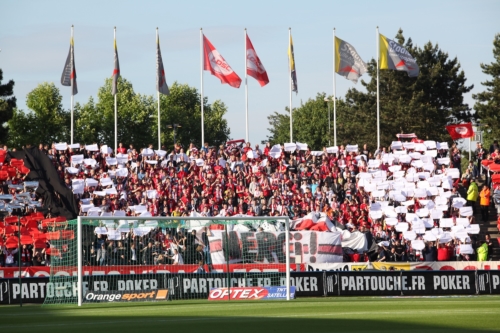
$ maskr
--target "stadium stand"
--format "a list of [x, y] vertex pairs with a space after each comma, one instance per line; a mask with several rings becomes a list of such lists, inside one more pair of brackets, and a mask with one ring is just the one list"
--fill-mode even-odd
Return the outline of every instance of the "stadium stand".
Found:
[[[233, 140], [222, 146], [212, 147], [207, 144], [198, 149], [191, 144], [186, 150], [178, 144], [172, 150], [145, 148], [139, 151], [132, 147], [125, 149], [121, 143], [116, 155], [107, 145], [69, 145], [61, 143], [16, 151], [0, 150], [0, 206], [23, 200], [24, 205], [8, 212], [0, 226], [1, 266], [16, 265], [16, 251], [22, 251], [23, 265], [50, 265], [50, 257], [56, 255], [50, 245], [51, 240], [75, 238], [74, 233], [56, 232], [54, 227], [79, 215], [96, 216], [198, 216], [290, 216], [293, 229], [321, 231], [343, 230], [344, 261], [406, 261], [477, 260], [481, 244], [488, 244], [487, 259], [498, 259], [496, 217], [500, 202], [500, 158], [495, 152], [482, 157], [484, 178], [473, 169], [461, 171], [458, 147], [433, 141], [424, 141], [410, 135], [393, 142], [390, 147], [374, 151], [365, 145], [361, 148], [356, 145], [326, 147], [320, 151], [313, 151], [304, 143], [266, 144], [263, 150], [241, 140]], [[98, 256], [103, 247], [109, 253], [130, 249], [132, 232], [120, 234], [119, 241], [108, 239], [107, 233], [93, 228], [85, 231], [93, 241], [88, 243], [86, 264], [107, 265], [112, 261]], [[167, 255], [173, 248], [182, 249], [190, 230], [179, 229], [154, 230], [143, 237], [140, 247], [146, 247], [149, 239]], [[472, 189], [483, 184], [492, 189], [487, 221], [481, 221], [478, 198]], [[27, 185], [38, 182], [36, 193], [26, 195]], [[126, 264], [142, 264], [140, 259], [133, 262], [128, 258]], [[16, 225], [20, 215], [21, 229]]]

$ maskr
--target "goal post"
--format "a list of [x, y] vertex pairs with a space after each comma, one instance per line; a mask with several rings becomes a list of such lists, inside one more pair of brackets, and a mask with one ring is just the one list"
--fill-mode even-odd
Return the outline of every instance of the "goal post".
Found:
[[[293, 246], [288, 217], [249, 217], [243, 216], [221, 217], [136, 217], [114, 216], [80, 216], [75, 220], [48, 228], [54, 239], [50, 241], [53, 257], [50, 261], [51, 265], [49, 283], [53, 290], [43, 304], [59, 304], [68, 303], [81, 305], [88, 302], [113, 301], [123, 297], [146, 301], [160, 300], [159, 295], [163, 291], [171, 300], [192, 299], [206, 299], [216, 295], [225, 300], [240, 299], [250, 290], [266, 290], [267, 298], [278, 295], [287, 300], [291, 299], [290, 274], [290, 250]], [[74, 233], [74, 237], [61, 237], [57, 240], [57, 234], [66, 235]]]

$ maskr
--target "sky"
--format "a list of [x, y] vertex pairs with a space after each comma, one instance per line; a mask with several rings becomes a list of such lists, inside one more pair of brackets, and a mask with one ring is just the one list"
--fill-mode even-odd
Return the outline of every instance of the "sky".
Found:
[[[471, 108], [475, 104], [471, 94], [485, 90], [481, 83], [490, 78], [480, 70], [480, 64], [493, 62], [492, 48], [495, 34], [500, 32], [500, 1], [490, 0], [464, 1], [460, 0], [380, 1], [357, 0], [345, 1], [275, 1], [271, 0], [235, 1], [149, 1], [110, 0], [102, 1], [32, 1], [0, 1], [0, 66], [4, 74], [3, 82], [13, 79], [19, 109], [27, 110], [25, 96], [41, 82], [54, 82], [61, 92], [64, 108], [70, 109], [70, 88], [60, 85], [60, 79], [69, 48], [71, 25], [74, 25], [75, 55], [78, 89], [75, 102], [84, 103], [92, 96], [96, 97], [98, 89], [113, 72], [113, 27], [117, 26], [117, 40], [121, 75], [132, 83], [135, 91], [142, 94], [156, 95], [156, 27], [159, 28], [161, 49], [168, 85], [175, 81], [200, 89], [200, 28], [236, 73], [243, 79], [245, 71], [244, 29], [245, 27], [258, 55], [268, 72], [270, 83], [263, 88], [252, 78], [248, 78], [249, 133], [250, 143], [259, 143], [269, 135], [267, 116], [277, 111], [283, 113], [289, 104], [290, 89], [287, 52], [288, 46], [288, 28], [292, 29], [299, 94], [293, 94], [292, 105], [296, 107], [320, 93], [333, 94], [333, 28], [337, 29], [335, 35], [353, 45], [366, 62], [376, 57], [376, 26], [387, 38], [393, 38], [401, 27], [405, 38], [412, 38], [413, 44], [422, 47], [429, 41], [436, 44], [452, 58], [457, 57], [469, 83], [475, 88], [464, 98]], [[226, 116], [233, 140], [245, 138], [245, 95], [244, 84], [238, 89], [220, 83], [219, 79], [204, 72], [204, 94], [210, 104], [219, 99], [229, 107]], [[356, 84], [336, 75], [336, 95], [342, 98], [350, 87], [363, 89], [360, 82]], [[370, 80], [366, 74], [362, 79]]]

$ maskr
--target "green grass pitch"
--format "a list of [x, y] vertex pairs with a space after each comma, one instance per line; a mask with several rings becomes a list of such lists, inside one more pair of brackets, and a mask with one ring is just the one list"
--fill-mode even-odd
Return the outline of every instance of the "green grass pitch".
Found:
[[380, 298], [364, 297], [342, 298], [302, 298], [291, 301], [254, 301], [210, 302], [202, 300], [147, 303], [132, 303], [98, 304], [84, 305], [81, 309], [73, 305], [61, 306], [52, 306], [26, 305], [21, 308], [17, 306], [4, 306], [0, 308], [0, 332], [22, 333], [65, 332], [71, 333], [82, 332], [100, 333], [125, 332], [183, 332], [187, 333], [230, 332], [244, 333], [287, 332], [319, 333], [332, 332], [456, 332], [500, 332], [500, 297], [494, 296], [472, 297], [412, 298]]

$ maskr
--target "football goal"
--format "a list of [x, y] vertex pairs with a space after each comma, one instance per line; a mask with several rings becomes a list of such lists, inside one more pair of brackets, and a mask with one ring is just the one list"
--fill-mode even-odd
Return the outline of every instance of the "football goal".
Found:
[[80, 216], [77, 220], [48, 224], [47, 236], [50, 247], [46, 249], [47, 260], [50, 264], [50, 275], [44, 304], [79, 304], [103, 302], [155, 301], [193, 299], [228, 300], [281, 298], [289, 300], [291, 296], [290, 288], [290, 248], [294, 246], [289, 234], [289, 217], [247, 217], [243, 216], [223, 217], [136, 217], [114, 216]]

